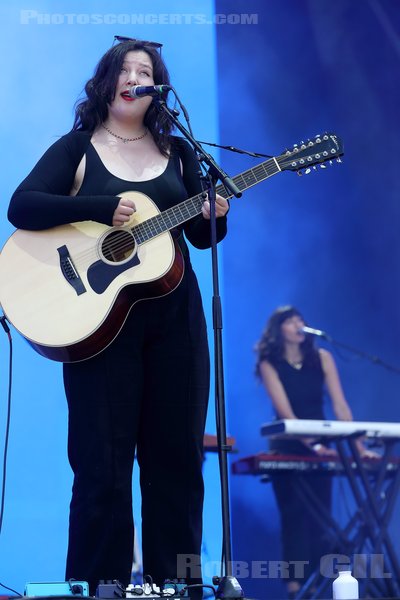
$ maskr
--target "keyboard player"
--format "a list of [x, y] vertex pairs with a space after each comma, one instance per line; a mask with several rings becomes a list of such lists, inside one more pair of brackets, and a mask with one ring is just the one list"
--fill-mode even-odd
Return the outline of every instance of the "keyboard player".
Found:
[[[346, 400], [334, 360], [330, 352], [315, 347], [313, 337], [302, 332], [305, 322], [299, 310], [292, 306], [277, 307], [270, 317], [257, 345], [256, 373], [264, 385], [278, 419], [325, 419], [323, 403], [324, 391], [328, 393], [336, 419], [347, 421], [352, 420], [352, 412]], [[289, 598], [293, 598], [311, 573], [319, 569], [320, 558], [328, 551], [322, 526], [304, 506], [299, 490], [299, 479], [305, 475], [297, 472], [293, 473], [278, 473], [271, 478], [281, 520], [282, 559], [293, 568], [286, 583]], [[336, 456], [336, 450], [320, 443], [314, 443], [313, 438], [302, 438], [301, 440], [275, 439], [270, 440], [270, 450], [278, 454]], [[319, 474], [307, 479], [312, 492], [327, 509], [331, 509], [331, 479]], [[365, 448], [362, 441], [357, 441], [357, 447], [363, 457], [378, 456]], [[295, 572], [293, 561], [301, 561], [306, 564], [302, 578]]]

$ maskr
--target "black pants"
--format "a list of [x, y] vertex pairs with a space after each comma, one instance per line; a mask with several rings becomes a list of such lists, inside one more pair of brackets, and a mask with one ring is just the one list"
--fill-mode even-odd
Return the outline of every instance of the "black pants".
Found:
[[[209, 390], [209, 358], [205, 323], [200, 296], [193, 272], [188, 270], [178, 288], [166, 297], [136, 303], [119, 335], [109, 347], [97, 356], [85, 362], [64, 365], [64, 379], [69, 409], [69, 431], [68, 450], [70, 463], [74, 473], [73, 493], [70, 508], [70, 522], [66, 577], [88, 581], [92, 595], [100, 579], [117, 579], [125, 585], [129, 584], [133, 555], [132, 474], [135, 452], [138, 459], [142, 500], [142, 545], [144, 575], [149, 574], [159, 586], [167, 578], [176, 578], [178, 555], [201, 554], [203, 491], [202, 466], [202, 446]], [[198, 573], [191, 573], [195, 581]]]
[[[331, 495], [332, 483], [329, 475], [312, 473], [277, 473], [272, 478], [272, 483], [280, 515], [281, 525], [282, 558], [289, 566], [289, 580], [304, 584], [310, 575], [319, 569], [321, 557], [331, 551], [331, 544], [327, 530], [318, 518], [314, 509], [306, 503], [300, 490], [300, 481], [305, 482], [313, 497], [330, 513], [331, 509]], [[277, 440], [270, 444], [271, 449], [287, 455], [311, 455], [301, 442]], [[298, 567], [296, 572], [294, 562], [298, 560]]]

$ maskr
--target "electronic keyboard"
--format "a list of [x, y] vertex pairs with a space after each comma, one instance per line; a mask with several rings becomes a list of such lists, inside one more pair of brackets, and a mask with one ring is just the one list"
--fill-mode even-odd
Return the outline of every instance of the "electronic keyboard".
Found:
[[343, 421], [329, 420], [286, 419], [285, 419], [261, 425], [261, 435], [269, 437], [281, 437], [290, 438], [307, 436], [318, 437], [352, 437], [360, 436], [371, 438], [400, 439], [400, 423], [390, 422]]

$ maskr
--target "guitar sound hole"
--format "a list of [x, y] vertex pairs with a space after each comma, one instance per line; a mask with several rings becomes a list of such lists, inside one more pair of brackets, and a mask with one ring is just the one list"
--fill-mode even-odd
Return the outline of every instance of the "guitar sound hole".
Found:
[[101, 249], [103, 257], [107, 262], [114, 263], [121, 263], [130, 259], [136, 252], [136, 243], [134, 237], [129, 231], [119, 230], [112, 230], [102, 241]]

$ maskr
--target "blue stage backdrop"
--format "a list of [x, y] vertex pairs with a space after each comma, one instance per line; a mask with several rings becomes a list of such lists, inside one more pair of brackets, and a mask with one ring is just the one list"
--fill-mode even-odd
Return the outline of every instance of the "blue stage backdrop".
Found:
[[[73, 106], [101, 54], [111, 45], [114, 33], [161, 41], [173, 83], [190, 114], [196, 137], [271, 155], [324, 131], [336, 132], [344, 141], [344, 162], [302, 177], [282, 172], [231, 202], [229, 234], [219, 251], [224, 320], [224, 353], [228, 430], [236, 439], [236, 452], [229, 461], [266, 449], [266, 441], [260, 437], [260, 425], [273, 417], [268, 397], [254, 378], [254, 346], [271, 311], [279, 304], [293, 303], [301, 309], [310, 325], [325, 330], [334, 338], [394, 365], [399, 365], [400, 243], [399, 183], [396, 152], [399, 128], [400, 6], [392, 0], [246, 0], [174, 0], [167, 8], [164, 0], [69, 1], [35, 0], [25, 4], [20, 1], [0, 6], [0, 47], [3, 58], [3, 93], [1, 98], [3, 141], [1, 245], [13, 231], [5, 217], [10, 194], [48, 146], [72, 126]], [[0, 539], [0, 582], [21, 591], [27, 581], [62, 581], [64, 574], [68, 510], [72, 478], [66, 456], [67, 414], [59, 365], [41, 358], [14, 332], [14, 381], [4, 523]], [[230, 479], [232, 515], [233, 551], [237, 576], [248, 597], [277, 598], [283, 595], [282, 580], [268, 573], [268, 564], [280, 558], [278, 515], [270, 487], [256, 478], [235, 476]], [[346, 394], [357, 420], [400, 420], [399, 375], [350, 354], [336, 355]], [[205, 463], [206, 496], [204, 553], [206, 579], [216, 573], [221, 547], [220, 495], [216, 456], [209, 454]], [[210, 339], [212, 343], [210, 252], [193, 252], [208, 316]], [[4, 441], [7, 388], [7, 339], [0, 337], [0, 443]], [[262, 160], [223, 152], [214, 154], [231, 176]], [[215, 433], [212, 391], [207, 431]], [[335, 509], [342, 512], [345, 499], [338, 491]], [[135, 514], [139, 514], [140, 498], [135, 494]], [[400, 526], [398, 508], [392, 530]]]
[[[238, 453], [233, 459], [266, 450], [266, 440], [260, 437], [260, 425], [273, 417], [271, 405], [262, 386], [254, 379], [254, 348], [269, 315], [277, 305], [290, 303], [298, 306], [311, 326], [326, 331], [335, 339], [399, 367], [400, 301], [400, 185], [397, 150], [400, 127], [400, 4], [387, 0], [290, 0], [283, 2], [251, 0], [245, 3], [247, 13], [258, 13], [258, 23], [235, 28], [217, 27], [220, 133], [220, 143], [272, 155], [280, 154], [284, 149], [325, 131], [336, 132], [344, 141], [343, 163], [300, 177], [289, 172], [279, 174], [231, 202], [229, 235], [223, 247], [225, 357], [229, 413], [229, 430], [236, 437]], [[267, 570], [271, 563], [280, 559], [278, 514], [270, 486], [257, 478], [232, 476], [231, 483], [234, 554], [247, 596], [261, 598], [283, 597], [282, 581]], [[400, 375], [344, 352], [335, 355], [348, 401], [357, 420], [400, 421]], [[224, 153], [220, 156], [225, 170], [233, 176], [258, 162], [239, 155]], [[233, 9], [230, 0], [216, 0], [216, 13], [224, 13]], [[391, 529], [396, 546], [400, 519], [398, 504]], [[339, 491], [334, 510], [346, 517], [345, 500]], [[257, 561], [264, 561], [262, 575], [257, 574]]]

